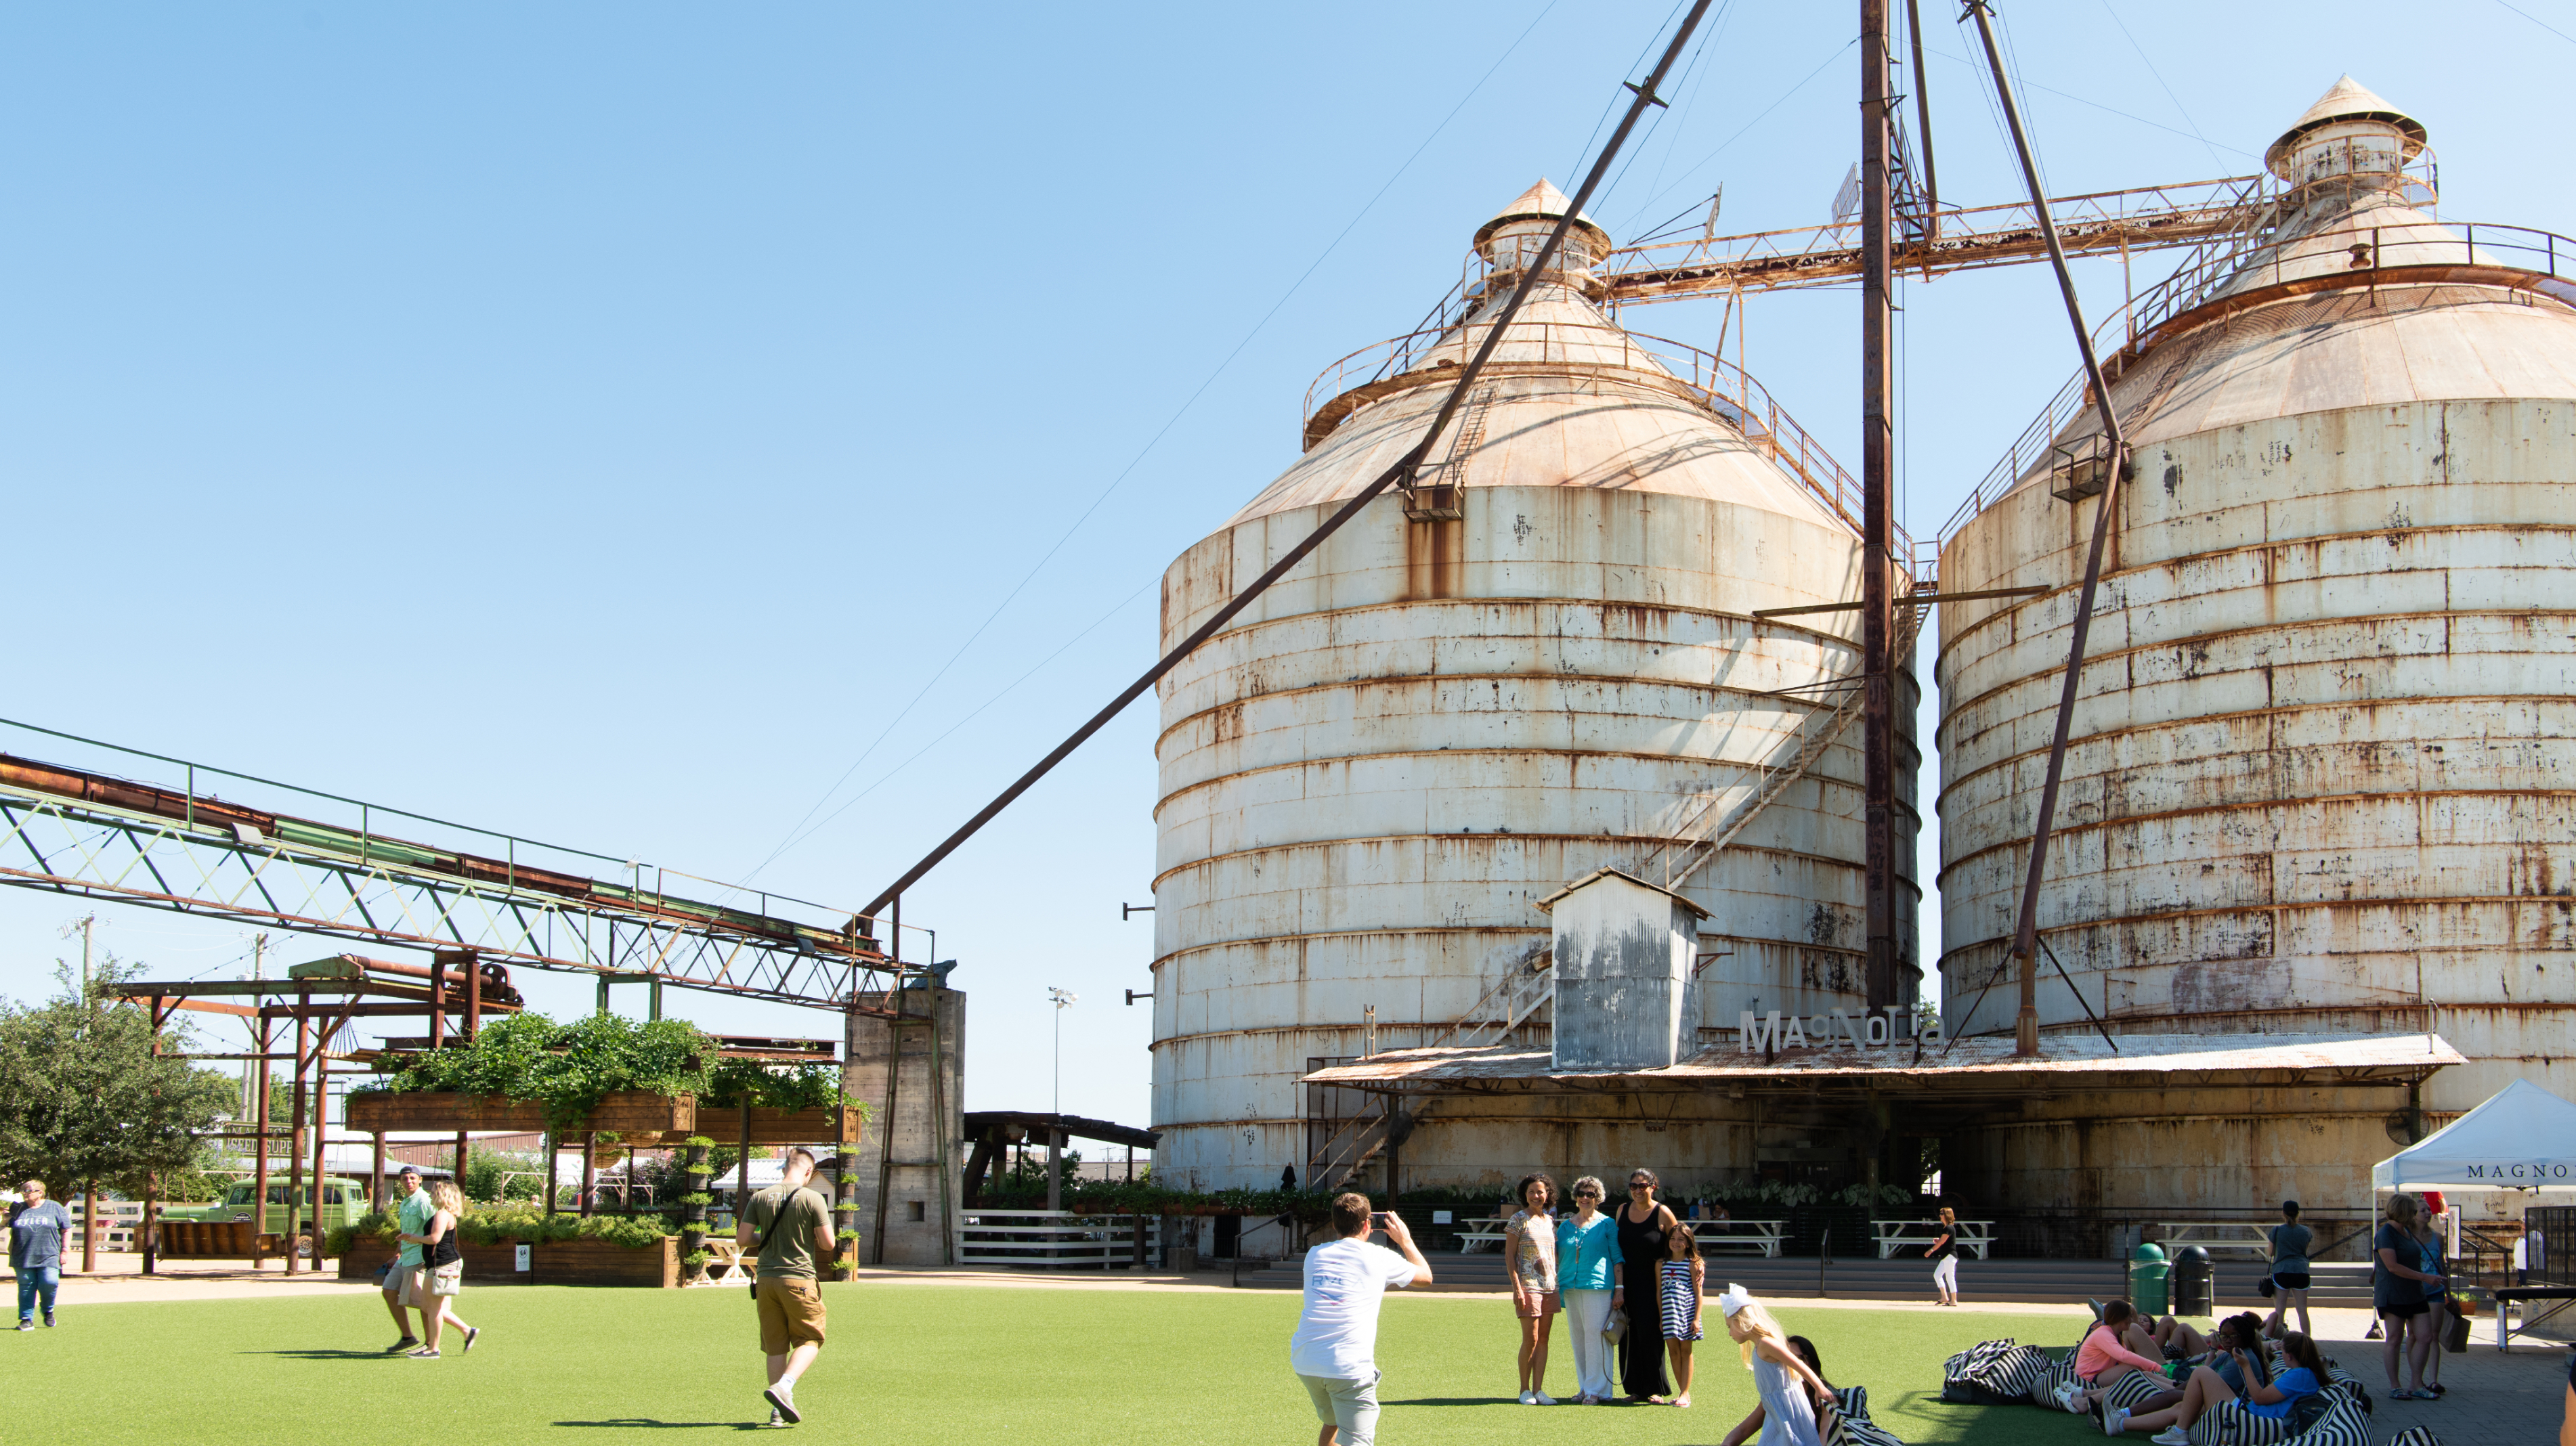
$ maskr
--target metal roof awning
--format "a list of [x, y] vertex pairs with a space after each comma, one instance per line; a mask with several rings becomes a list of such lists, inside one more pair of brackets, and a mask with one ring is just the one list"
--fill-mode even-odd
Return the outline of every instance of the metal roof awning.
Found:
[[1767, 1057], [1727, 1043], [1666, 1068], [1629, 1071], [1558, 1071], [1547, 1050], [1433, 1048], [1393, 1051], [1311, 1072], [1301, 1082], [1390, 1094], [1588, 1094], [1720, 1091], [1731, 1094], [1909, 1094], [1946, 1098], [2024, 1095], [2035, 1089], [2156, 1089], [2223, 1083], [2404, 1083], [2466, 1060], [2437, 1034], [2301, 1036], [2242, 1034], [2121, 1034], [2114, 1049], [2099, 1036], [2052, 1035], [2037, 1058], [2016, 1057], [2010, 1035], [1963, 1038], [1946, 1048], [1938, 1041], [1861, 1050], [1846, 1046], [1778, 1049]]
[[965, 1111], [962, 1120], [966, 1140], [1002, 1142], [1005, 1131], [1015, 1127], [1025, 1132], [1024, 1138], [1042, 1145], [1050, 1128], [1067, 1137], [1151, 1149], [1158, 1143], [1160, 1132], [1085, 1117], [1039, 1112], [998, 1111]]

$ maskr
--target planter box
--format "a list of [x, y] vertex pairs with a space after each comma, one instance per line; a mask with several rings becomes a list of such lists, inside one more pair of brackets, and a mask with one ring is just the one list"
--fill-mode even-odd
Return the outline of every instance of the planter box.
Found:
[[[794, 1111], [754, 1107], [750, 1112], [750, 1141], [754, 1146], [829, 1143], [852, 1144], [861, 1139], [862, 1121], [857, 1106]], [[694, 1128], [677, 1128], [666, 1133], [660, 1143], [667, 1148], [680, 1148], [692, 1133], [715, 1140], [718, 1146], [739, 1145], [744, 1134], [741, 1109], [710, 1106], [697, 1110]]]
[[[502, 1097], [411, 1091], [358, 1093], [348, 1096], [346, 1127], [361, 1133], [404, 1131], [541, 1133], [548, 1128], [543, 1104]], [[583, 1126], [592, 1130], [618, 1132], [621, 1136], [687, 1134], [696, 1127], [695, 1097], [628, 1092], [605, 1096]]]
[[677, 1239], [665, 1237], [657, 1248], [631, 1249], [596, 1240], [549, 1242], [533, 1247], [533, 1283], [676, 1288], [679, 1282]]
[[516, 1265], [518, 1242], [479, 1244], [469, 1242], [461, 1243], [464, 1270], [463, 1279], [469, 1283], [500, 1284], [528, 1284], [533, 1282], [533, 1271], [520, 1271]]
[[[498, 1284], [526, 1284], [532, 1282], [533, 1272], [520, 1272], [516, 1267], [516, 1242], [478, 1244], [467, 1242], [460, 1244], [464, 1266], [463, 1279], [469, 1283]], [[387, 1236], [357, 1236], [340, 1259], [337, 1277], [343, 1280], [373, 1281], [375, 1271], [394, 1255], [398, 1244]]]
[[339, 1258], [338, 1277], [343, 1280], [372, 1281], [376, 1270], [394, 1255], [399, 1246], [388, 1236], [353, 1235], [349, 1248]]

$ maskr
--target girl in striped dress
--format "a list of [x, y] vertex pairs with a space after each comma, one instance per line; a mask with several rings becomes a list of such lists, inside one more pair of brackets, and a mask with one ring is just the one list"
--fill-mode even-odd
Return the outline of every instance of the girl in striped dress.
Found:
[[1677, 1222], [1667, 1230], [1667, 1257], [1658, 1263], [1658, 1287], [1661, 1320], [1673, 1379], [1679, 1391], [1668, 1403], [1685, 1409], [1691, 1405], [1693, 1343], [1703, 1337], [1699, 1322], [1699, 1306], [1704, 1287], [1704, 1264], [1697, 1251], [1694, 1233], [1690, 1224]]

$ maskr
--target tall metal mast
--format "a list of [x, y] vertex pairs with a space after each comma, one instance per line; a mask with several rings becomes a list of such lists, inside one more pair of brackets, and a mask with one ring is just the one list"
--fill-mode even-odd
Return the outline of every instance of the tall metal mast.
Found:
[[1866, 921], [1865, 999], [1871, 1012], [1900, 1003], [1895, 793], [1895, 660], [1894, 651], [1892, 443], [1889, 273], [1892, 217], [1891, 118], [1892, 97], [1887, 0], [1861, 0], [1862, 407], [1864, 754]]

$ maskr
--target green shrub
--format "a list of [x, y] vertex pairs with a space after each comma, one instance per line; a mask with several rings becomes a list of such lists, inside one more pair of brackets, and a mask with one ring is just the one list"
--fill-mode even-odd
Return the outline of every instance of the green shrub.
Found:
[[375, 1210], [360, 1216], [355, 1224], [334, 1227], [326, 1235], [323, 1254], [335, 1258], [346, 1256], [358, 1237], [379, 1236], [389, 1240], [397, 1233], [397, 1218], [391, 1211]]
[[716, 1043], [686, 1020], [633, 1021], [613, 1014], [593, 1014], [563, 1025], [537, 1013], [523, 1013], [487, 1023], [467, 1045], [411, 1055], [385, 1086], [389, 1090], [494, 1095], [543, 1103], [552, 1127], [577, 1128], [608, 1093], [635, 1091], [665, 1095], [704, 1095], [712, 1080]]
[[758, 1108], [800, 1111], [855, 1105], [867, 1120], [875, 1114], [866, 1104], [843, 1094], [841, 1068], [835, 1064], [811, 1061], [788, 1064], [769, 1064], [747, 1059], [721, 1059], [712, 1067], [710, 1088], [700, 1101], [716, 1109], [739, 1109], [746, 1101]]

